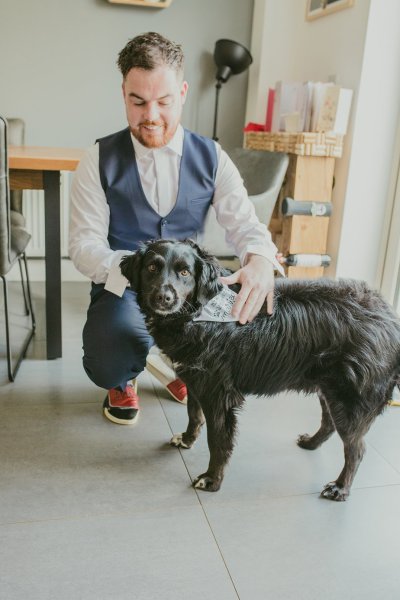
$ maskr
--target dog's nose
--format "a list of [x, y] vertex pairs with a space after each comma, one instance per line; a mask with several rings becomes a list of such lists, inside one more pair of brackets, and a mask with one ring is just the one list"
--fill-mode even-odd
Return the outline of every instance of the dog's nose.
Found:
[[174, 296], [171, 290], [166, 290], [162, 292], [160, 292], [157, 296], [157, 301], [165, 306], [170, 306], [173, 304], [174, 300]]

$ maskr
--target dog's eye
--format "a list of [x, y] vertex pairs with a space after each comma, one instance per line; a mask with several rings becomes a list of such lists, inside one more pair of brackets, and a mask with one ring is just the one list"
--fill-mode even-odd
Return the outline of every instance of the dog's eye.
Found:
[[148, 265], [148, 271], [153, 272], [154, 272], [158, 269], [157, 268], [155, 264], [152, 264]]
[[190, 273], [188, 269], [184, 269], [180, 271], [180, 275], [183, 275], [181, 276], [186, 277], [190, 275]]

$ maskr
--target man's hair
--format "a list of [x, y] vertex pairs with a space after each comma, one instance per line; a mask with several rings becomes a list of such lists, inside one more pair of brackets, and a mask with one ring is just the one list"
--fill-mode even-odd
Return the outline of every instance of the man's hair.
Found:
[[129, 41], [119, 54], [117, 63], [124, 79], [132, 68], [137, 68], [147, 70], [152, 70], [159, 66], [165, 65], [183, 75], [184, 59], [184, 55], [181, 45], [171, 41], [159, 34], [154, 32], [148, 32], [135, 37]]

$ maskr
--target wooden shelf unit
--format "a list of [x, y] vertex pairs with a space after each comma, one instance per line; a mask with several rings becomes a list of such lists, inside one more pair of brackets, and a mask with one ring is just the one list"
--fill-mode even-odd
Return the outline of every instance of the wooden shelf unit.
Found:
[[[334, 174], [335, 158], [341, 156], [343, 137], [335, 140], [330, 136], [330, 144], [326, 145], [316, 143], [305, 147], [302, 142], [306, 139], [323, 135], [308, 133], [298, 134], [296, 143], [293, 142], [293, 134], [270, 134], [262, 132], [258, 133], [245, 134], [244, 147], [255, 149], [264, 149], [268, 151], [285, 151], [289, 153], [289, 166], [283, 186], [269, 225], [273, 240], [279, 250], [285, 257], [289, 254], [326, 254], [326, 250], [329, 222], [329, 217], [301, 215], [283, 216], [281, 210], [282, 200], [286, 197], [292, 198], [296, 201], [331, 202]], [[325, 267], [311, 267], [289, 266], [285, 270], [289, 278], [317, 278], [323, 276]]]

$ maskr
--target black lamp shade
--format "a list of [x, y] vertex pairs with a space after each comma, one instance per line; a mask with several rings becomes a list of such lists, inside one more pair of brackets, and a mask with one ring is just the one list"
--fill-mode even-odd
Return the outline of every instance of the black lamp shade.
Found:
[[225, 83], [232, 74], [238, 74], [244, 71], [249, 67], [253, 60], [251, 54], [244, 46], [237, 42], [226, 39], [220, 39], [215, 43], [214, 60], [218, 68], [216, 76], [217, 80]]

